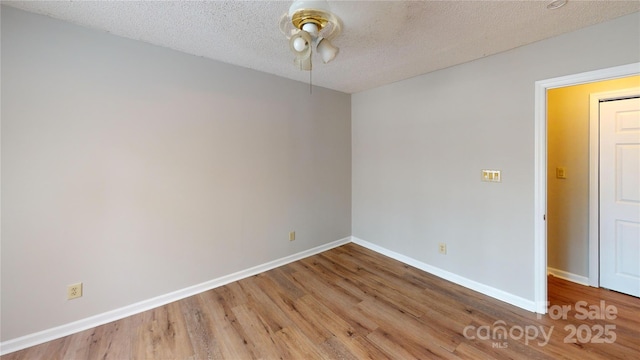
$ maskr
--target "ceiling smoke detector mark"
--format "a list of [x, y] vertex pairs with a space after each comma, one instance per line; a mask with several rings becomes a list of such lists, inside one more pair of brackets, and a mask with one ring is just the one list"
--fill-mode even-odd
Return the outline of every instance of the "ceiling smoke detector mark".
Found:
[[547, 9], [551, 10], [555, 10], [560, 8], [567, 4], [567, 0], [554, 0], [547, 5]]

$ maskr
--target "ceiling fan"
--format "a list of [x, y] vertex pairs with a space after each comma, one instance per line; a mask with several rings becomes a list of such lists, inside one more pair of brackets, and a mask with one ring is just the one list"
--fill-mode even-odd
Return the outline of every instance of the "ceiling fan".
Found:
[[295, 56], [294, 63], [300, 70], [312, 70], [312, 55], [314, 51], [318, 53], [324, 63], [328, 63], [334, 59], [340, 50], [332, 44], [331, 40], [339, 34], [342, 26], [340, 18], [331, 12], [328, 4], [326, 0], [296, 0], [290, 7], [288, 13], [283, 14], [280, 20], [280, 28], [283, 33], [289, 40], [289, 45], [291, 50]]

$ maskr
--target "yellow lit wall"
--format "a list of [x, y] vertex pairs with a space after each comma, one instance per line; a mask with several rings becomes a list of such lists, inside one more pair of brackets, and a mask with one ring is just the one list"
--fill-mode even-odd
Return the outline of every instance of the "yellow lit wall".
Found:
[[[552, 270], [558, 270], [573, 275], [588, 277], [588, 254], [589, 146], [589, 108], [590, 94], [594, 93], [617, 90], [640, 86], [640, 75], [626, 78], [573, 86], [549, 90], [547, 94], [548, 114], [548, 188], [547, 210], [548, 267]], [[556, 167], [564, 167], [566, 171], [566, 179], [556, 179]]]

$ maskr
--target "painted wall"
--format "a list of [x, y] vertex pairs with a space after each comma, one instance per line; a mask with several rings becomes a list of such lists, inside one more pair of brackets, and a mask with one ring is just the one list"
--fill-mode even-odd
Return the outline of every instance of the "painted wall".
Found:
[[[1, 265], [2, 341], [12, 339], [175, 291], [349, 236], [351, 221], [351, 154], [350, 95], [316, 87], [310, 96], [308, 85], [75, 26], [71, 24], [3, 7], [1, 20], [2, 68], [2, 242]], [[66, 285], [83, 281], [84, 297], [66, 301]], [[290, 243], [287, 233], [295, 229], [297, 240]]]
[[[589, 98], [591, 93], [618, 90], [634, 87], [640, 87], [640, 75], [626, 78], [552, 89], [547, 92], [547, 145], [548, 149], [547, 214], [548, 267], [584, 277], [588, 277], [588, 241], [589, 195]], [[557, 167], [565, 167], [566, 179], [556, 178]]]
[[[621, 18], [475, 61], [352, 95], [353, 226], [353, 236], [443, 270], [507, 293], [530, 303], [534, 302], [534, 97], [535, 81], [631, 63], [640, 61], [640, 14], [636, 13]], [[481, 168], [502, 170], [502, 183], [481, 182]], [[447, 243], [447, 255], [438, 254], [439, 242]]]

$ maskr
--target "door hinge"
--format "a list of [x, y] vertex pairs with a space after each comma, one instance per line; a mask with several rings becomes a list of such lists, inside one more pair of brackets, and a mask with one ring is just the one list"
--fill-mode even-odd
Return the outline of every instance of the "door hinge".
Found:
[[543, 220], [546, 221], [546, 214], [543, 214]]

